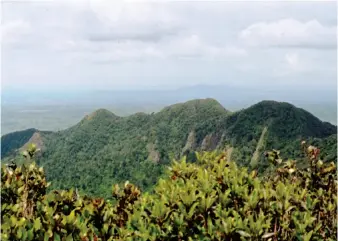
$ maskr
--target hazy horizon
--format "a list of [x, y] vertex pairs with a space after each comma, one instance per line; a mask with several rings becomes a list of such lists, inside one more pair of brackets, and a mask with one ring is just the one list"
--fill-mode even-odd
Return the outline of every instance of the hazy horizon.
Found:
[[225, 88], [228, 86], [193, 86], [171, 90], [128, 90], [75, 92], [76, 96], [71, 92], [61, 94], [57, 92], [52, 95], [46, 92], [43, 96], [30, 93], [23, 95], [17, 93], [11, 97], [2, 95], [2, 99], [7, 101], [2, 101], [2, 112], [1, 135], [16, 131], [31, 128], [47, 131], [55, 131], [65, 129], [78, 123], [86, 115], [98, 109], [105, 108], [117, 115], [124, 116], [140, 112], [150, 113], [159, 111], [166, 106], [194, 99], [209, 98], [213, 98], [220, 102], [225, 108], [231, 111], [237, 111], [250, 106], [264, 100], [273, 100], [277, 101], [288, 102], [298, 107], [305, 109], [323, 121], [331, 122], [333, 124], [337, 125], [337, 103], [334, 96], [328, 97], [324, 99], [312, 98], [313, 95], [306, 95], [308, 98], [297, 98], [297, 92], [295, 93], [290, 90], [288, 95], [281, 95], [278, 90], [271, 90], [253, 91], [249, 88]]

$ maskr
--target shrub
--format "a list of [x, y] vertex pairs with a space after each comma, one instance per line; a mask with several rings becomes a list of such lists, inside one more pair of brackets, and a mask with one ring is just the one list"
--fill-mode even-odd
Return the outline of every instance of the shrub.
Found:
[[127, 182], [122, 188], [116, 184], [113, 189], [113, 203], [100, 198], [92, 198], [80, 195], [74, 190], [57, 190], [46, 194], [47, 182], [42, 168], [38, 168], [33, 162], [18, 167], [14, 165], [2, 167], [1, 212], [2, 231], [2, 240], [208, 240], [336, 240], [337, 232], [337, 171], [334, 163], [325, 164], [318, 158], [320, 150], [312, 146], [306, 147], [303, 142], [303, 148], [308, 160], [308, 168], [298, 169], [294, 160], [284, 162], [280, 159], [278, 150], [267, 152], [266, 156], [275, 170], [269, 176], [259, 177], [256, 170], [249, 173], [247, 168], [240, 167], [226, 158], [226, 153], [210, 152], [196, 153], [196, 163], [188, 163], [185, 158], [173, 162], [167, 173], [168, 178], [160, 179], [153, 194], [141, 194], [139, 189]]

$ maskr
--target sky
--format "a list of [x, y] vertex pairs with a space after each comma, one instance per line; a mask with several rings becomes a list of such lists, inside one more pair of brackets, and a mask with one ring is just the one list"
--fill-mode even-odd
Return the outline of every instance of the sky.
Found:
[[106, 0], [80, 1], [45, 1], [2, 1], [1, 6], [1, 90], [6, 91], [19, 89], [51, 91], [56, 90], [99, 90], [173, 88], [194, 85], [229, 85], [262, 88], [273, 87], [278, 88], [315, 90], [320, 88], [332, 92], [337, 90], [337, 9], [336, 2], [315, 2], [311, 1], [287, 2], [271, 1], [267, 2], [173, 1], [139, 1], [127, 2]]

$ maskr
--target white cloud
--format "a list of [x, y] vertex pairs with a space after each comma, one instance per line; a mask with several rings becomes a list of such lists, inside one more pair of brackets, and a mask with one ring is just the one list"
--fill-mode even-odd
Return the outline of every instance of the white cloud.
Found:
[[31, 25], [27, 22], [21, 19], [17, 19], [19, 20], [12, 21], [5, 23], [1, 24], [1, 36], [2, 44], [18, 43], [26, 35], [30, 34], [32, 31]]
[[151, 2], [139, 3], [133, 3], [110, 1], [104, 1], [91, 1], [87, 13], [92, 14], [90, 20], [92, 20], [91, 24], [98, 24], [92, 29], [84, 28], [83, 30], [88, 30], [85, 37], [92, 41], [122, 41], [126, 40], [145, 41], [158, 41], [166, 37], [174, 35], [180, 32], [182, 24], [179, 18], [174, 12], [167, 8], [166, 4], [156, 4]]
[[313, 56], [309, 55], [309, 53], [303, 51], [302, 53], [296, 52], [287, 52], [279, 57], [280, 64], [274, 64], [272, 71], [273, 75], [279, 77], [284, 77], [297, 75], [302, 74], [315, 74], [332, 73], [336, 72], [336, 67], [331, 64], [328, 64], [329, 60], [320, 59], [323, 63], [319, 65], [319, 61]]
[[160, 3], [148, 2], [136, 3], [120, 2], [100, 0], [101, 1], [90, 1], [87, 6], [83, 5], [77, 12], [72, 12], [74, 16], [68, 34], [63, 33], [58, 36], [55, 35], [47, 42], [54, 50], [72, 53], [76, 52], [77, 58], [87, 52], [90, 56], [82, 58], [87, 59], [96, 63], [106, 63], [120, 61], [136, 61], [152, 59], [189, 58], [208, 59], [238, 57], [246, 56], [246, 50], [229, 41], [225, 41], [221, 44], [216, 44], [210, 41], [207, 41], [200, 35], [204, 34], [192, 30], [182, 14], [178, 14], [170, 3]]
[[197, 35], [191, 35], [189, 36], [179, 36], [175, 38], [171, 38], [164, 41], [153, 43], [129, 40], [120, 42], [116, 41], [115, 42], [93, 43], [89, 41], [81, 41], [77, 43], [70, 41], [57, 46], [59, 50], [64, 50], [74, 54], [76, 58], [84, 60], [88, 62], [100, 64], [100, 63], [107, 64], [115, 62], [130, 62], [152, 60], [185, 59], [192, 59], [209, 60], [233, 58], [237, 57], [240, 58], [245, 57], [247, 53], [244, 49], [234, 46], [217, 46], [206, 42]]
[[213, 59], [217, 58], [238, 57], [242, 57], [246, 55], [246, 51], [241, 48], [233, 46], [217, 46], [206, 42], [197, 35], [195, 34], [183, 38], [179, 38], [174, 40], [168, 44], [166, 51], [168, 56], [172, 56], [182, 58], [200, 58]]
[[109, 44], [105, 51], [95, 52], [94, 51], [86, 56], [90, 57], [84, 60], [90, 63], [105, 64], [111, 64], [115, 62], [132, 62], [145, 61], [151, 59], [162, 59], [166, 57], [159, 51], [155, 48], [151, 46], [147, 46], [141, 43], [136, 44], [131, 42], [127, 42], [120, 44]]
[[299, 55], [296, 53], [288, 53], [285, 55], [285, 59], [287, 63], [291, 68], [295, 68], [295, 69], [299, 68], [300, 64], [300, 62]]
[[261, 22], [253, 24], [240, 32], [239, 37], [244, 43], [253, 46], [276, 47], [289, 47], [323, 49], [327, 48], [332, 49], [336, 49], [336, 40], [337, 26], [323, 26], [317, 19], [305, 22], [303, 22], [290, 18], [288, 19], [283, 19], [273, 22]]
[[[180, 84], [208, 81], [215, 83], [248, 83], [258, 81], [271, 84], [271, 78], [275, 73], [291, 75], [299, 74], [300, 80], [304, 73], [330, 76], [321, 79], [328, 85], [336, 82], [336, 58], [334, 51], [319, 51], [324, 48], [335, 49], [336, 37], [336, 27], [331, 27], [336, 17], [336, 12], [332, 10], [332, 3], [299, 3], [223, 2], [203, 2], [199, 3], [162, 1], [158, 2], [120, 2], [105, 0], [75, 1], [32, 2], [10, 3], [3, 10], [5, 22], [1, 28], [3, 39], [13, 44], [4, 44], [2, 58], [5, 67], [3, 81], [12, 86], [29, 80], [36, 83], [49, 82], [54, 85], [67, 84], [71, 82], [75, 85], [86, 82], [87, 87], [92, 81], [103, 86], [113, 87], [123, 82], [126, 86], [132, 80], [144, 85], [160, 85], [175, 81]], [[26, 76], [18, 75], [22, 68]], [[318, 52], [308, 48], [317, 48]], [[309, 81], [307, 77], [301, 81]], [[29, 73], [28, 69], [36, 70]]]
[[296, 74], [310, 72], [319, 69], [311, 62], [301, 57], [299, 53], [295, 52], [287, 52], [284, 56], [284, 58], [282, 64], [277, 68], [275, 68], [275, 74], [278, 76], [286, 76], [292, 74]]

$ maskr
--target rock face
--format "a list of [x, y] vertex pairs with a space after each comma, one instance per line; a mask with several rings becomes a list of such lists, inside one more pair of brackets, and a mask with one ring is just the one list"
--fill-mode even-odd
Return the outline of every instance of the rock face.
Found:
[[154, 144], [152, 143], [151, 143], [147, 145], [147, 149], [149, 153], [148, 158], [148, 160], [152, 161], [156, 163], [158, 163], [160, 160], [160, 154], [156, 149]]
[[196, 146], [196, 134], [194, 130], [192, 130], [189, 134], [185, 145], [183, 149], [182, 150], [182, 155], [185, 155], [187, 152], [195, 150]]
[[260, 152], [262, 148], [264, 145], [264, 140], [266, 133], [268, 129], [269, 128], [265, 127], [264, 128], [261, 134], [259, 141], [258, 141], [256, 149], [252, 157], [250, 165], [253, 167], [256, 167], [258, 163]]
[[[31, 144], [35, 144], [37, 149], [41, 149], [39, 150], [43, 151], [44, 147], [42, 138], [41, 133], [37, 131], [38, 132], [35, 132], [25, 145], [22, 146], [19, 150], [19, 152], [25, 151], [29, 146]], [[39, 153], [38, 155], [40, 155]]]
[[225, 147], [224, 148], [224, 143], [226, 140], [226, 132], [223, 132], [217, 145], [217, 149], [222, 149], [222, 151]]
[[227, 156], [226, 155], [227, 161], [231, 161], [232, 159], [231, 160], [232, 153], [234, 148], [229, 146], [228, 144], [225, 148], [225, 149]]
[[37, 131], [37, 132], [34, 133], [31, 138], [27, 141], [25, 145], [24, 145], [18, 150], [20, 153], [28, 149], [30, 144], [35, 144], [37, 149], [41, 150], [38, 152], [37, 152], [36, 156], [39, 157], [41, 156], [41, 151], [45, 150], [44, 149], [44, 147], [42, 139], [41, 133]]
[[201, 145], [201, 149], [202, 151], [213, 150], [217, 148], [219, 141], [219, 137], [216, 135], [212, 133], [210, 134], [208, 134], [203, 140]]

